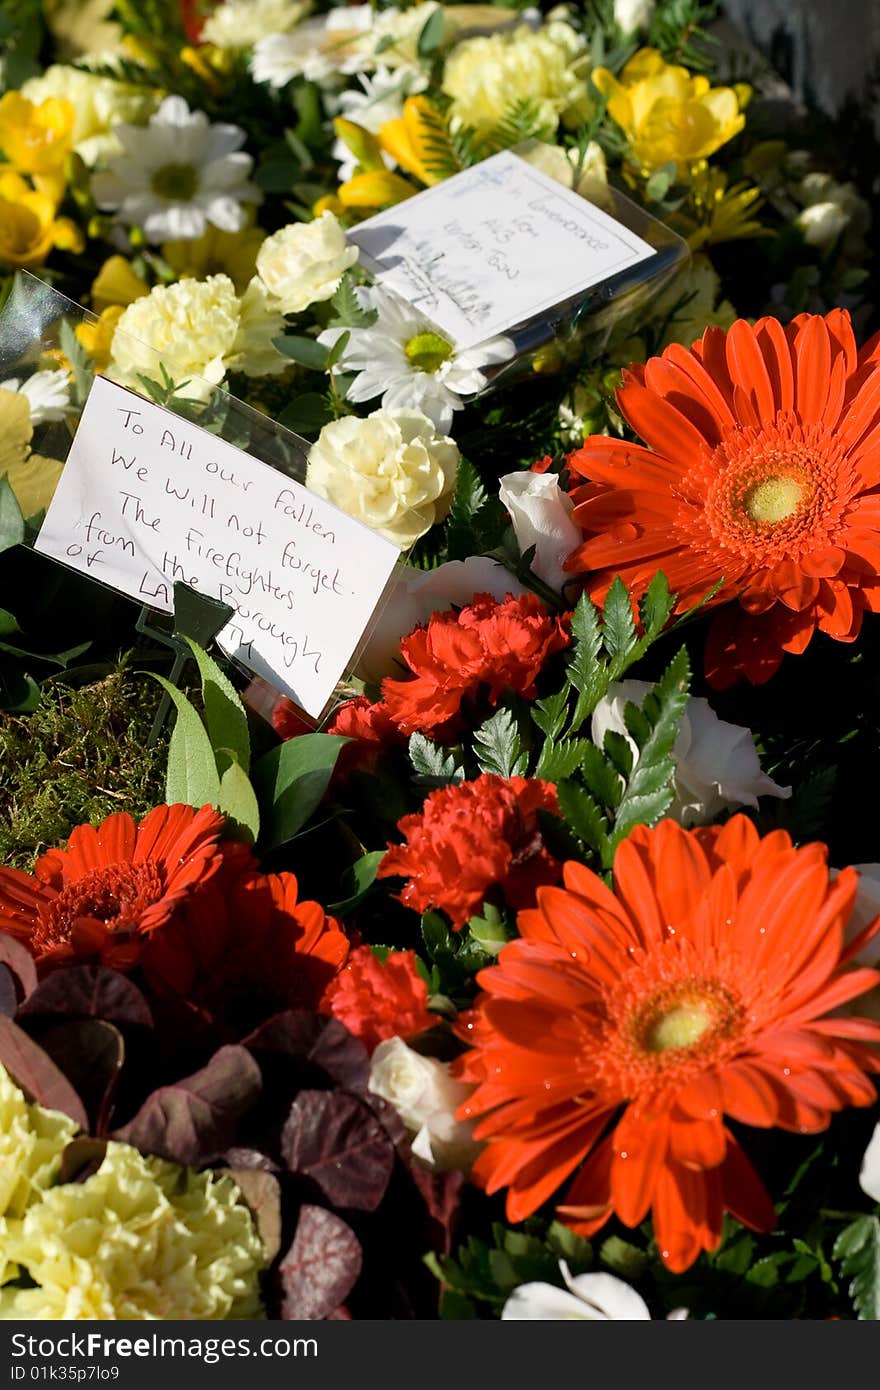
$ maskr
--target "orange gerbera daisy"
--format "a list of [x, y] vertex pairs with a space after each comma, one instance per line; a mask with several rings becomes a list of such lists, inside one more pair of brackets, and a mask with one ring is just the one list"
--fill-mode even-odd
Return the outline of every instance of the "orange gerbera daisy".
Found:
[[866, 1044], [880, 1042], [880, 1023], [828, 1014], [880, 981], [880, 971], [842, 968], [880, 927], [880, 917], [845, 950], [842, 931], [855, 899], [858, 875], [848, 868], [830, 883], [824, 844], [796, 849], [782, 830], [760, 839], [751, 821], [739, 815], [723, 827], [687, 831], [671, 820], [636, 829], [616, 852], [613, 894], [596, 875], [578, 863], [565, 864], [564, 887], [541, 887], [536, 908], [519, 914], [521, 938], [503, 947], [496, 964], [478, 976], [485, 993], [468, 1033], [475, 1046], [460, 1062], [460, 1074], [478, 1086], [459, 1114], [482, 1117], [474, 1136], [487, 1142], [473, 1172], [490, 1193], [506, 1187], [508, 1219], [524, 1220], [579, 1169], [559, 1214], [576, 1231], [589, 1237], [614, 1213], [628, 1226], [638, 1226], [651, 1208], [661, 1259], [677, 1273], [720, 1242], [724, 1209], [755, 1230], [771, 1229], [775, 1213], [763, 1186], [724, 1121], [724, 1115], [746, 1124], [812, 1134], [826, 1128], [834, 1110], [872, 1104], [877, 1093], [865, 1072], [880, 1070], [879, 1056]]
[[663, 569], [683, 611], [722, 582], [711, 603], [739, 600], [714, 620], [705, 661], [710, 683], [722, 689], [743, 674], [757, 684], [769, 679], [787, 652], [802, 653], [817, 628], [840, 641], [856, 639], [864, 610], [880, 611], [880, 349], [877, 338], [858, 353], [847, 311], [835, 310], [826, 316], [800, 315], [786, 329], [774, 318], [737, 322], [726, 332], [712, 327], [688, 350], [678, 344], [627, 372], [617, 398], [623, 416], [650, 448], [615, 439], [593, 437], [569, 457], [569, 468], [590, 482], [575, 491], [575, 517], [588, 537], [568, 560], [569, 569], [590, 572], [588, 591], [600, 601], [618, 572], [634, 593], [643, 592], [656, 570]]
[[66, 849], [52, 849], [37, 859], [32, 875], [10, 868], [0, 868], [0, 928], [23, 941], [43, 967], [65, 964], [78, 957], [96, 957], [107, 965], [123, 970], [132, 968], [140, 958], [142, 937], [163, 924], [194, 889], [206, 882], [220, 866], [223, 853], [218, 843], [226, 822], [210, 805], [197, 810], [185, 805], [163, 805], [153, 809], [137, 826], [129, 814], [115, 813], [98, 826], [80, 825], [71, 834]]

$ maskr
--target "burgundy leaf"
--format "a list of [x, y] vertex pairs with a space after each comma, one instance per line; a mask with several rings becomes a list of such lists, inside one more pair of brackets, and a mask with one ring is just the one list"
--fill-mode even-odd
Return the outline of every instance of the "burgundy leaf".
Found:
[[15, 1014], [18, 1007], [18, 998], [16, 986], [16, 977], [7, 965], [0, 961], [0, 1012], [11, 1019]]
[[82, 1182], [99, 1170], [106, 1152], [106, 1141], [81, 1136], [66, 1145], [62, 1153], [59, 1179], [60, 1183]]
[[222, 1168], [217, 1171], [228, 1175], [234, 1180], [253, 1216], [264, 1247], [267, 1265], [273, 1261], [281, 1248], [282, 1218], [279, 1182], [270, 1173], [249, 1169]]
[[293, 1104], [282, 1135], [282, 1154], [291, 1172], [310, 1178], [334, 1206], [372, 1211], [380, 1204], [393, 1170], [394, 1149], [386, 1131], [371, 1110], [357, 1097], [342, 1092], [320, 1091], [302, 1091]]
[[280, 1055], [298, 1060], [305, 1065], [319, 1068], [337, 1084], [353, 1091], [365, 1091], [369, 1074], [369, 1059], [365, 1047], [340, 1023], [331, 1017], [302, 1010], [289, 1010], [274, 1016], [243, 1040], [243, 1045], [254, 1051]]
[[6, 966], [18, 980], [20, 989], [20, 998], [25, 998], [37, 986], [37, 975], [34, 959], [24, 945], [13, 937], [3, 934], [0, 938], [0, 962]]
[[460, 1211], [462, 1189], [464, 1185], [464, 1175], [458, 1171], [443, 1172], [433, 1171], [422, 1165], [418, 1159], [412, 1158], [410, 1172], [414, 1182], [425, 1202], [432, 1227], [432, 1247], [443, 1254], [449, 1254], [452, 1248], [454, 1235]]
[[71, 1083], [83, 1101], [91, 1121], [91, 1132], [100, 1138], [108, 1132], [117, 1087], [125, 1056], [124, 1040], [118, 1029], [102, 1019], [78, 1019], [53, 1023], [39, 1034], [39, 1043]]
[[232, 1146], [223, 1153], [222, 1158], [223, 1162], [231, 1168], [261, 1171], [269, 1173], [279, 1171], [279, 1165], [268, 1155], [259, 1150], [242, 1146]]
[[353, 1231], [341, 1218], [324, 1209], [305, 1204], [301, 1209], [293, 1244], [279, 1267], [283, 1293], [282, 1316], [285, 1320], [322, 1320], [337, 1310], [357, 1281], [362, 1265], [361, 1247]]
[[88, 1130], [88, 1118], [82, 1102], [68, 1080], [42, 1048], [11, 1020], [0, 1014], [0, 1061], [14, 1080], [33, 1101], [48, 1109], [59, 1111], [69, 1116], [81, 1129]]
[[149, 1096], [131, 1121], [113, 1136], [142, 1150], [183, 1164], [200, 1165], [218, 1158], [234, 1141], [238, 1119], [255, 1103], [262, 1086], [259, 1068], [245, 1048], [235, 1045], [221, 1047], [205, 1067], [178, 1082], [159, 1088]]
[[81, 965], [54, 971], [41, 981], [22, 1005], [21, 1012], [28, 1014], [57, 1014], [99, 1019], [116, 1024], [152, 1027], [153, 1021], [148, 1004], [142, 993], [124, 974], [103, 966]]

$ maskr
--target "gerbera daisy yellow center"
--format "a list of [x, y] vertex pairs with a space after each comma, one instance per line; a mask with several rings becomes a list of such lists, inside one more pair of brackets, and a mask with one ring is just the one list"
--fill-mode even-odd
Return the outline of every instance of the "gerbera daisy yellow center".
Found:
[[686, 1048], [697, 1042], [712, 1025], [712, 1015], [704, 1003], [698, 1002], [679, 1005], [660, 1017], [649, 1030], [645, 1041], [650, 1051], [663, 1052], [671, 1048]]
[[756, 484], [746, 495], [744, 499], [745, 510], [753, 522], [763, 525], [773, 525], [787, 518], [797, 511], [803, 497], [804, 491], [802, 484], [792, 477], [780, 476], [771, 476]]

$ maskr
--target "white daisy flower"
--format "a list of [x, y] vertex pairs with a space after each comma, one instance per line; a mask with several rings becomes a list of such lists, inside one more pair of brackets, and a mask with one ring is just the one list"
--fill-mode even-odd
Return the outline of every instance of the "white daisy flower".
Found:
[[242, 204], [260, 202], [261, 192], [248, 178], [254, 162], [241, 148], [246, 132], [232, 124], [211, 124], [203, 111], [191, 112], [183, 97], [168, 96], [146, 126], [120, 125], [113, 130], [124, 146], [124, 154], [110, 162], [106, 170], [93, 176], [92, 189], [99, 208], [114, 211], [121, 222], [141, 227], [150, 242], [201, 237], [209, 223], [223, 231], [238, 232], [246, 225], [247, 214]]
[[335, 7], [327, 13], [305, 20], [292, 33], [275, 34], [262, 38], [256, 43], [250, 65], [254, 80], [280, 89], [297, 76], [302, 75], [308, 80], [321, 83], [340, 75], [349, 75], [371, 65], [371, 54], [364, 40], [373, 26], [374, 12], [370, 4]]
[[70, 390], [70, 377], [64, 369], [39, 371], [23, 380], [16, 378], [5, 380], [0, 385], [3, 390], [21, 394], [27, 398], [33, 426], [62, 420], [71, 407]]
[[348, 400], [360, 404], [380, 396], [384, 409], [415, 409], [427, 416], [441, 433], [448, 434], [454, 411], [464, 404], [462, 397], [474, 395], [488, 384], [483, 367], [508, 360], [515, 351], [510, 338], [496, 337], [463, 352], [399, 296], [379, 285], [357, 291], [362, 308], [377, 311], [378, 318], [368, 328], [328, 329], [319, 335], [319, 343], [331, 349], [344, 332], [350, 336], [335, 369], [357, 373], [348, 390]]

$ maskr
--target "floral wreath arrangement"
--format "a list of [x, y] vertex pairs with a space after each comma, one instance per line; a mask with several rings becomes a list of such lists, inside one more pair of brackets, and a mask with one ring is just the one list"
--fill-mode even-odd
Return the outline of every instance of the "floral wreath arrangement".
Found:
[[[880, 771], [874, 653], [880, 645], [880, 348], [868, 295], [870, 210], [826, 124], [809, 112], [781, 138], [761, 99], [768, 72], [718, 39], [704, 0], [587, 0], [578, 6], [325, 4], [322, 0], [9, 1], [0, 20], [0, 271], [6, 297], [27, 270], [90, 312], [18, 375], [0, 372], [0, 696], [3, 745], [0, 925], [0, 1316], [32, 1319], [880, 1318], [880, 849], [863, 790]], [[40, 452], [49, 430], [72, 437], [95, 373], [164, 405], [221, 388], [307, 442], [306, 488], [409, 553], [321, 730], [286, 696], [193, 641], [190, 683], [162, 682], [176, 710], [168, 744], [137, 733], [154, 711], [156, 648], [138, 640], [130, 603], [32, 552], [65, 461]], [[371, 272], [359, 228], [512, 150], [536, 172], [598, 207], [630, 206], [682, 250], [663, 281], [602, 317], [578, 311], [526, 355], [503, 334], [466, 347]], [[38, 752], [52, 702], [78, 699], [85, 731], [80, 763]], [[126, 734], [95, 710], [119, 681], [128, 681], [126, 765], [94, 767], [95, 748]], [[53, 811], [33, 830], [30, 798]]]

